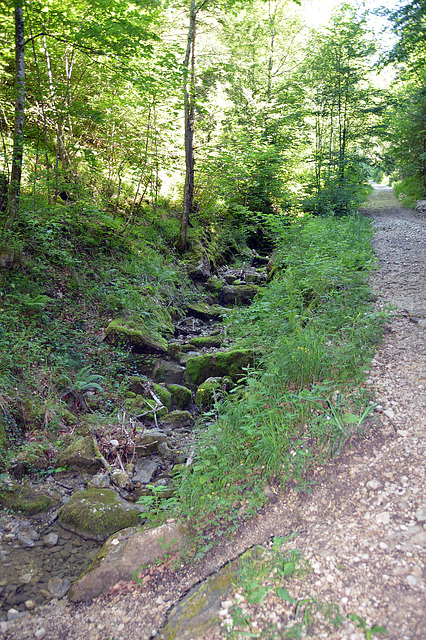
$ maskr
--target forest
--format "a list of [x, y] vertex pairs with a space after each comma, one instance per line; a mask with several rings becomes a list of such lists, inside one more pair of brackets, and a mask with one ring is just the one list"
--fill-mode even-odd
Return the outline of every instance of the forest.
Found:
[[[374, 182], [391, 184], [404, 206], [426, 198], [426, 1], [414, 0], [376, 9], [347, 2], [335, 7], [328, 23], [309, 24], [309, 2], [290, 0], [5, 0], [0, 3], [1, 26], [0, 73], [0, 471], [6, 477], [41, 479], [73, 469], [63, 456], [74, 440], [93, 438], [108, 475], [122, 471], [128, 499], [138, 499], [152, 520], [172, 511], [199, 520], [199, 552], [210, 546], [213, 530], [230, 530], [267, 500], [265, 480], [309, 490], [313, 465], [335, 455], [351, 438], [360, 436], [373, 407], [361, 380], [380, 338], [387, 315], [374, 308], [367, 277], [375, 267], [369, 220], [357, 214]], [[148, 433], [179, 432], [178, 444], [162, 442], [163, 462], [136, 493], [131, 481], [137, 440]], [[10, 509], [10, 499], [0, 487], [0, 507]]]

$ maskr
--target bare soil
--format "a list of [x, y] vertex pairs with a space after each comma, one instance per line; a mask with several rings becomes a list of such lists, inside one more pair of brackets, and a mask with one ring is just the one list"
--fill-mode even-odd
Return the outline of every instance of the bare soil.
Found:
[[[364, 620], [368, 628], [378, 625], [386, 627], [388, 640], [425, 640], [426, 632], [424, 549], [426, 542], [425, 444], [426, 420], [426, 278], [425, 267], [426, 245], [426, 220], [397, 203], [390, 188], [378, 187], [370, 197], [369, 206], [362, 212], [371, 218], [376, 230], [374, 244], [380, 267], [372, 278], [378, 309], [393, 304], [392, 317], [382, 346], [373, 360], [367, 383], [375, 393], [379, 426], [353, 447], [348, 445], [340, 456], [318, 469], [315, 488], [310, 495], [292, 492], [277, 496], [255, 519], [250, 521], [228, 542], [223, 544], [198, 564], [175, 572], [170, 563], [148, 570], [142, 587], [135, 589], [132, 584], [118, 584], [112, 594], [89, 605], [71, 606], [66, 599], [51, 602], [24, 619], [9, 623], [5, 634], [8, 639], [23, 640], [27, 638], [109, 640], [148, 640], [165, 623], [167, 612], [189, 588], [256, 543], [267, 545], [272, 536], [298, 535], [288, 543], [287, 548], [298, 548], [312, 569], [306, 576], [293, 578], [286, 586], [295, 600], [309, 596], [318, 603], [336, 604], [344, 617], [353, 612]], [[225, 623], [230, 620], [229, 609], [235, 595], [249, 620], [252, 637], [284, 637], [291, 618], [289, 605], [272, 593], [259, 605], [248, 604], [243, 591], [236, 589], [222, 606], [221, 623], [207, 633], [203, 638], [227, 638]], [[347, 618], [336, 631], [319, 618], [309, 628], [311, 639], [328, 638], [332, 640], [360, 640], [368, 636]], [[268, 624], [278, 635], [266, 636]]]

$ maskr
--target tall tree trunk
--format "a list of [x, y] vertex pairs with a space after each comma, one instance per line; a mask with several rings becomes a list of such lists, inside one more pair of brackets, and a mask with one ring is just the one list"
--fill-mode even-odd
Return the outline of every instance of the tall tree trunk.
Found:
[[[194, 191], [194, 144], [195, 122], [195, 47], [196, 15], [195, 0], [191, 0], [190, 19], [184, 67], [186, 72], [184, 87], [185, 142], [185, 163], [186, 169], [183, 208], [181, 223], [180, 235], [177, 248], [181, 254], [185, 251], [187, 243], [187, 234], [189, 221], [189, 217], [193, 207]], [[189, 72], [190, 59], [191, 61], [191, 71]]]
[[8, 195], [8, 200], [3, 228], [6, 230], [10, 229], [19, 208], [24, 142], [25, 91], [25, 48], [24, 29], [23, 0], [15, 0], [15, 72], [16, 92], [15, 113], [14, 136], [11, 177]]

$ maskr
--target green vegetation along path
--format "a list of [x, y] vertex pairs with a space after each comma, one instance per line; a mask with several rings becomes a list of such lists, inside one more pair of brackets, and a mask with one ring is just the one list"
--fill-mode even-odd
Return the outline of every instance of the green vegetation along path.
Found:
[[[233, 637], [276, 638], [297, 637], [326, 638], [330, 640], [358, 640], [378, 637], [393, 640], [420, 640], [426, 637], [424, 548], [426, 544], [425, 442], [426, 422], [426, 315], [425, 290], [426, 220], [399, 205], [390, 189], [377, 187], [364, 213], [371, 217], [376, 230], [374, 244], [380, 268], [372, 279], [379, 309], [391, 303], [395, 308], [382, 346], [375, 357], [366, 383], [375, 392], [377, 424], [360, 442], [346, 445], [342, 454], [317, 471], [312, 494], [290, 492], [283, 496], [272, 496], [268, 507], [233, 537], [194, 565], [176, 572], [172, 564], [147, 569], [142, 586], [118, 584], [109, 596], [89, 605], [72, 606], [65, 600], [51, 603], [28, 618], [9, 625], [6, 637], [20, 640], [26, 638], [109, 640], [147, 640], [151, 637], [208, 640]], [[287, 559], [288, 576], [277, 580], [279, 573], [266, 570], [262, 558], [252, 564], [250, 576], [233, 584], [225, 593], [202, 581], [256, 543], [270, 549], [270, 537], [296, 535], [280, 546], [278, 558]], [[198, 605], [186, 608], [184, 600], [176, 611], [170, 610], [190, 588], [202, 596]], [[295, 563], [290, 562], [293, 550], [298, 549], [301, 559]], [[388, 635], [380, 634], [379, 627], [386, 627]]]

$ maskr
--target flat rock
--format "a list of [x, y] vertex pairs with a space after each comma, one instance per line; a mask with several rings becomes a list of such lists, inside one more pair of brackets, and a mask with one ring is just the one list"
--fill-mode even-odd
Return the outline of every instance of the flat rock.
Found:
[[172, 522], [153, 529], [143, 529], [129, 528], [110, 537], [105, 543], [95, 558], [91, 566], [72, 586], [67, 597], [73, 602], [87, 602], [105, 592], [112, 586], [122, 580], [132, 580], [139, 567], [152, 564], [166, 554], [179, 549], [185, 544], [189, 544], [189, 539], [187, 531], [184, 527], [176, 522]]

